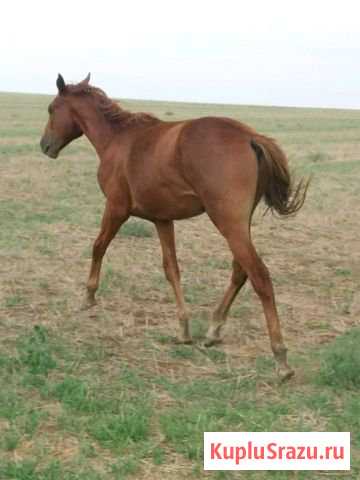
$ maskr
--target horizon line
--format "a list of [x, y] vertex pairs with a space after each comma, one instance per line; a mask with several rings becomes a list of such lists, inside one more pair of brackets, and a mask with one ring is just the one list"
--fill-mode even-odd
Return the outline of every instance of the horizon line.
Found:
[[[132, 98], [126, 97], [110, 96], [111, 99], [118, 101], [148, 102], [159, 103], [173, 103], [178, 104], [219, 106], [240, 107], [274, 108], [294, 109], [335, 110], [341, 110], [360, 111], [360, 107], [338, 107], [330, 106], [294, 105], [260, 104], [255, 103], [251, 104], [239, 103], [207, 101], [205, 102], [198, 101], [180, 100], [151, 99], [149, 98]], [[47, 96], [55, 97], [57, 94], [38, 92], [32, 92], [0, 90], [0, 94], [9, 94]]]

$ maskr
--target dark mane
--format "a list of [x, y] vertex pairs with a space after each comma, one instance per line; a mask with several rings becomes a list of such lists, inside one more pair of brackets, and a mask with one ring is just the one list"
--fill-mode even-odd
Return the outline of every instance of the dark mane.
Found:
[[152, 115], [147, 113], [133, 113], [127, 110], [122, 109], [116, 102], [108, 97], [104, 91], [99, 88], [91, 86], [87, 84], [80, 84], [73, 85], [67, 85], [67, 88], [70, 93], [78, 95], [90, 95], [94, 100], [97, 108], [114, 128], [115, 129], [120, 129], [125, 126], [129, 126], [133, 124], [137, 125], [143, 123], [154, 123], [159, 121], [159, 119]]

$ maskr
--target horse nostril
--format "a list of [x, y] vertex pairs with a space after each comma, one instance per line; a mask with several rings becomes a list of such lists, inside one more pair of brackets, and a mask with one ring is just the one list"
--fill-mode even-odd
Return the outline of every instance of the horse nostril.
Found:
[[50, 147], [51, 146], [42, 139], [40, 142], [40, 146], [42, 151], [46, 154], [48, 151]]

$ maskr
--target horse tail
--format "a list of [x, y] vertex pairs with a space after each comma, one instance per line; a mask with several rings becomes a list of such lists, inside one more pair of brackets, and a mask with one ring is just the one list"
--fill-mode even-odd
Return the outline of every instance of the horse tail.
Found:
[[279, 146], [271, 139], [265, 136], [255, 134], [251, 141], [251, 145], [255, 152], [259, 163], [258, 194], [258, 198], [264, 197], [265, 203], [272, 212], [276, 211], [279, 215], [284, 216], [295, 214], [303, 206], [309, 185], [310, 180], [301, 179], [295, 186], [293, 177], [291, 177], [286, 156]]

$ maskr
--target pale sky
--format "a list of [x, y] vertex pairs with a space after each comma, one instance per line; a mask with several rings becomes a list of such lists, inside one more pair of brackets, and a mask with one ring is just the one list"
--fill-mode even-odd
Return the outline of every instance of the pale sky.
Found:
[[126, 98], [270, 105], [283, 105], [360, 108], [360, 2], [353, 0], [332, 1], [328, 0], [277, 1], [189, 0], [174, 1], [150, 0], [87, 1], [79, 0], [36, 1], [2, 0], [0, 26], [0, 91], [12, 91], [56, 94], [55, 81], [59, 71], [67, 81], [81, 81], [90, 70], [92, 75], [91, 83], [102, 88], [112, 97]]

